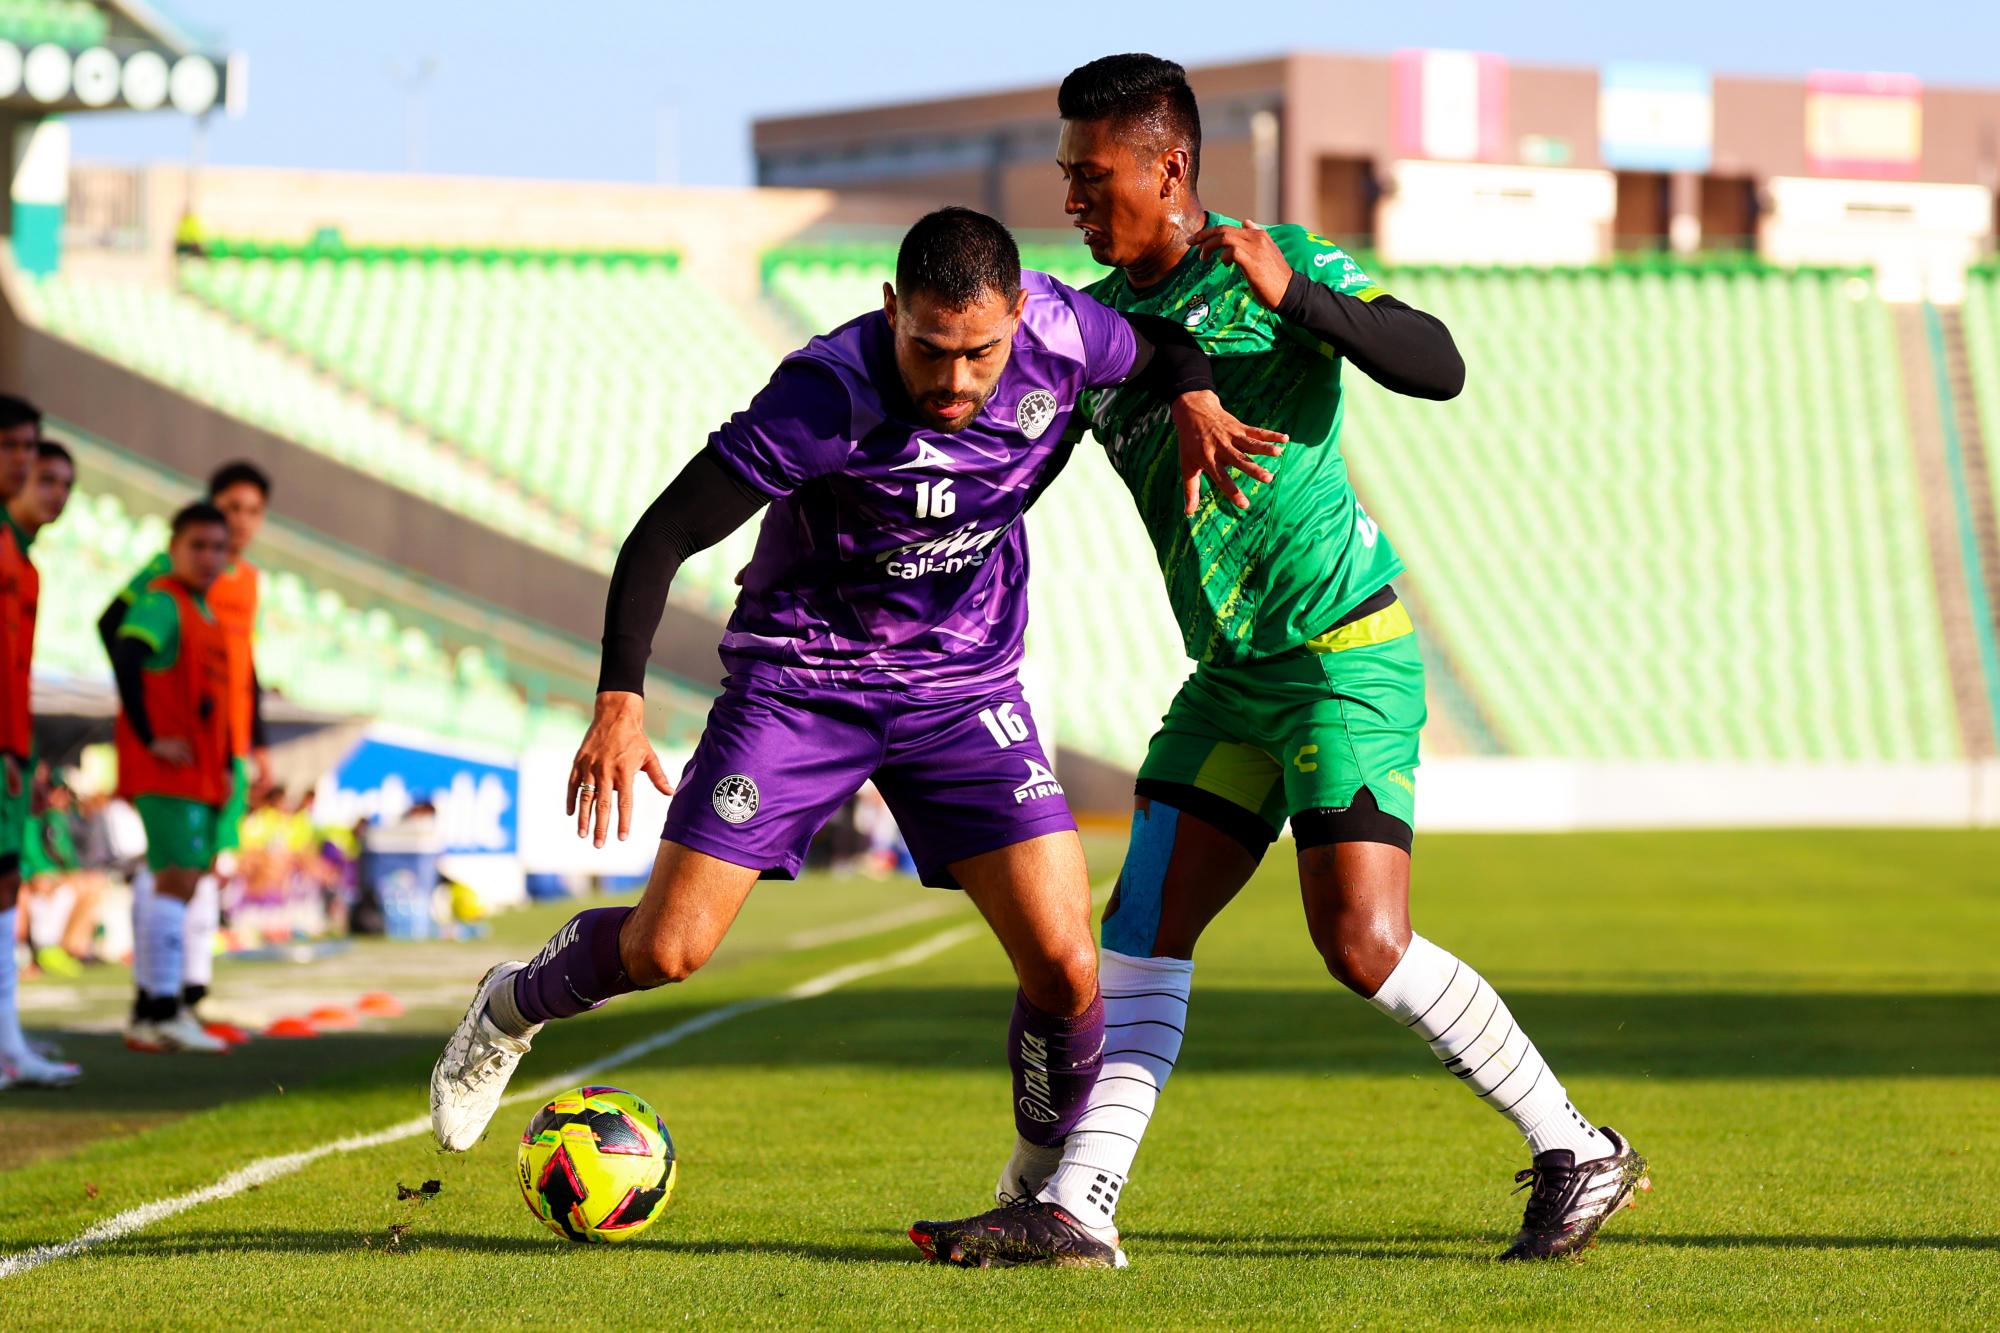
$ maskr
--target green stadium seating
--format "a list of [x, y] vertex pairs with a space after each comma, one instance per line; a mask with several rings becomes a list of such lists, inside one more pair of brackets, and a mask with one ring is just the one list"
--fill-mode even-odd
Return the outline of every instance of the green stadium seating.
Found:
[[25, 47], [48, 43], [78, 52], [100, 44], [105, 40], [109, 25], [105, 11], [90, 0], [0, 0], [0, 39]]
[[[182, 264], [181, 284], [198, 299], [310, 360], [325, 376], [385, 409], [394, 419], [526, 495], [591, 541], [600, 563], [643, 509], [719, 423], [744, 405], [770, 374], [776, 358], [724, 304], [681, 273], [671, 256], [405, 251], [235, 253], [224, 245], [221, 256]], [[717, 610], [733, 601], [733, 575], [748, 560], [755, 532], [747, 530], [689, 564], [688, 586]]]
[[1839, 274], [1662, 270], [1652, 272], [1416, 270], [1390, 275], [1390, 288], [1451, 326], [1470, 368], [1466, 393], [1445, 406], [1396, 397], [1351, 372], [1346, 447], [1363, 497], [1409, 563], [1413, 587], [1511, 753], [1609, 759], [1884, 760], [1956, 758], [1959, 751], [1889, 315], [1861, 280]]
[[[573, 746], [587, 727], [590, 687], [582, 682], [558, 682], [513, 666], [465, 633], [409, 609], [355, 605], [296, 569], [266, 565], [260, 618], [257, 667], [264, 686], [309, 707], [368, 715], [436, 734], [508, 749], [524, 748], [539, 741]], [[109, 679], [109, 670], [96, 629], [96, 618], [134, 572], [166, 544], [166, 523], [156, 514], [135, 515], [112, 493], [78, 492], [61, 520], [40, 534], [32, 553], [48, 588], [61, 587], [62, 596], [44, 595], [38, 621], [36, 673], [85, 679]], [[691, 745], [707, 700], [691, 688], [672, 688], [678, 727], [668, 742], [678, 749]]]
[[608, 563], [610, 545], [563, 521], [529, 495], [339, 385], [275, 344], [250, 335], [225, 317], [167, 289], [106, 279], [54, 276], [23, 284], [34, 314], [47, 329], [218, 408], [501, 529], [523, 534], [553, 552], [600, 564]]

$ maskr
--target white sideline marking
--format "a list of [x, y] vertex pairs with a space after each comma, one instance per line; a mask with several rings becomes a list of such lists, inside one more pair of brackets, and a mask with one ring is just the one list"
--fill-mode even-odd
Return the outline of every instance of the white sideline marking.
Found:
[[915, 924], [959, 911], [961, 899], [937, 899], [933, 898], [855, 920], [796, 932], [782, 941], [785, 951], [800, 951], [862, 938], [907, 925]]
[[[101, 1221], [69, 1240], [0, 1257], [0, 1281], [53, 1261], [82, 1254], [99, 1245], [121, 1238], [200, 1205], [232, 1197], [254, 1187], [292, 1174], [325, 1157], [373, 1148], [423, 1134], [432, 1128], [428, 1114], [367, 1134], [355, 1135], [297, 1152], [258, 1159], [205, 1187], [133, 1207]], [[500, 1105], [542, 1099], [740, 1016], [790, 1002], [820, 996], [858, 980], [916, 964], [983, 933], [983, 923], [973, 922], [951, 928], [890, 955], [855, 963], [806, 980], [780, 992], [726, 1004], [506, 1096]]]

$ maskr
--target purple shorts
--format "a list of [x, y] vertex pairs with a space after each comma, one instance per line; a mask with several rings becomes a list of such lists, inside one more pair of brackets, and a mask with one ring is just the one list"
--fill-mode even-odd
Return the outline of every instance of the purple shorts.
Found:
[[929, 699], [892, 690], [780, 686], [757, 680], [735, 680], [713, 704], [702, 738], [681, 778], [662, 837], [736, 865], [797, 875], [814, 835], [872, 777], [897, 822], [926, 886], [958, 888], [948, 868], [954, 862], [1077, 826], [1034, 730], [1032, 715], [1017, 683], [963, 698]]

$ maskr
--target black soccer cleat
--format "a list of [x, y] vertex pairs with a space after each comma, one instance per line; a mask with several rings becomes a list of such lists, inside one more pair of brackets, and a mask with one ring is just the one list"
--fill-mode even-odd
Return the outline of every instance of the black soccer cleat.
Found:
[[1503, 1261], [1547, 1259], [1576, 1254], [1591, 1244], [1599, 1228], [1612, 1213], [1631, 1203], [1635, 1190], [1650, 1189], [1646, 1160], [1609, 1126], [1598, 1129], [1614, 1146], [1613, 1154], [1577, 1165], [1570, 1149], [1553, 1149], [1535, 1156], [1532, 1167], [1516, 1174], [1515, 1180], [1531, 1190], [1520, 1231], [1499, 1258]]
[[1115, 1241], [1101, 1241], [1060, 1206], [1039, 1200], [1023, 1199], [966, 1219], [944, 1222], [916, 1222], [907, 1233], [928, 1260], [971, 1268], [1033, 1266], [1123, 1268], [1127, 1259]]

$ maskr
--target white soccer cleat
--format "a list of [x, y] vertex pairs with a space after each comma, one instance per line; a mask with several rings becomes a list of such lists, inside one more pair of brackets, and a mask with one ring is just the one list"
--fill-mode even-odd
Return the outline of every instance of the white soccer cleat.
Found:
[[465, 1152], [482, 1137], [522, 1056], [528, 1051], [539, 1024], [518, 1038], [501, 1031], [488, 1015], [488, 999], [501, 985], [511, 985], [514, 976], [526, 966], [519, 962], [504, 962], [490, 969], [482, 979], [475, 997], [436, 1063], [429, 1083], [434, 1134], [442, 1150]]
[[48, 1059], [31, 1050], [11, 1063], [12, 1082], [16, 1087], [64, 1088], [77, 1082], [83, 1073], [81, 1067], [74, 1063]]
[[124, 1042], [131, 1050], [152, 1053], [178, 1053], [223, 1054], [230, 1049], [228, 1044], [206, 1032], [190, 1013], [183, 1009], [167, 1020], [135, 1020], [128, 1026]]

